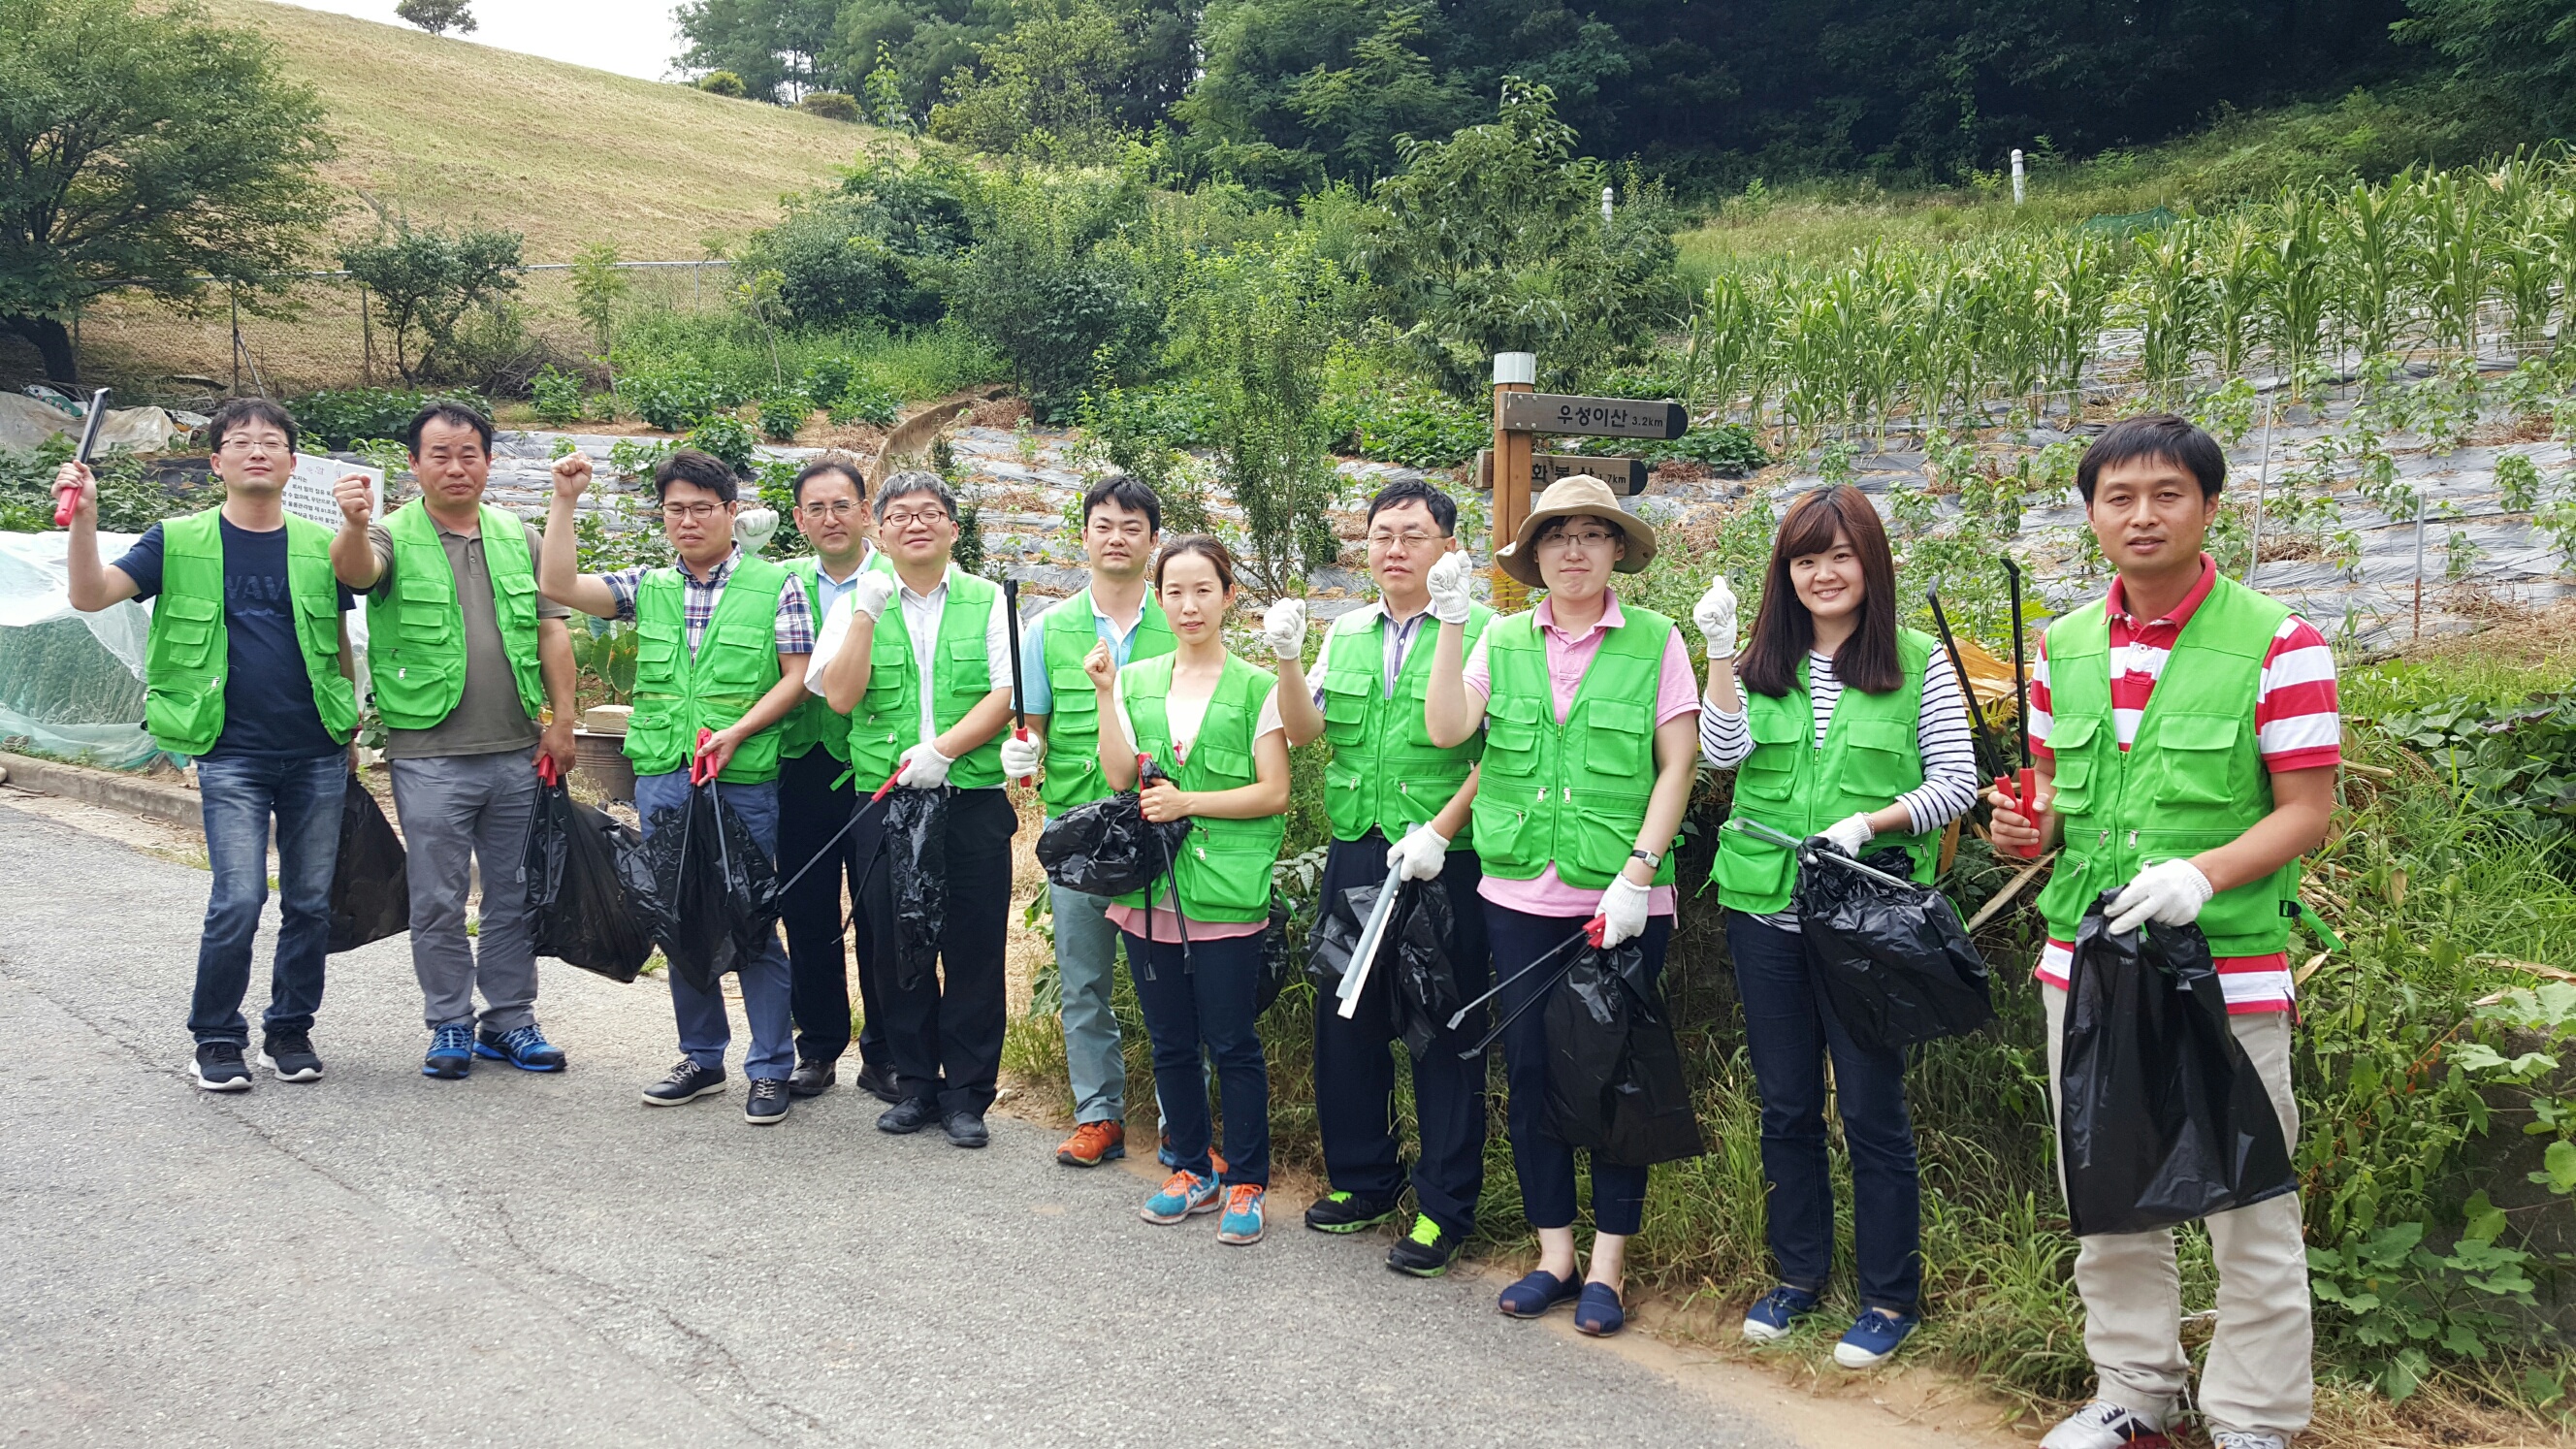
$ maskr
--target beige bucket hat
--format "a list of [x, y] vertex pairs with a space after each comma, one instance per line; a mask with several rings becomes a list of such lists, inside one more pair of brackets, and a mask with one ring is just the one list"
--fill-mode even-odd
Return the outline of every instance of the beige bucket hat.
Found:
[[1643, 572], [1657, 551], [1657, 538], [1650, 523], [1623, 510], [1610, 484], [1597, 476], [1577, 474], [1558, 479], [1542, 493], [1533, 512], [1522, 522], [1514, 539], [1497, 551], [1494, 562], [1513, 578], [1530, 587], [1544, 587], [1531, 547], [1538, 530], [1552, 519], [1584, 515], [1597, 516], [1622, 530], [1627, 544], [1626, 554], [1614, 567], [1617, 572]]

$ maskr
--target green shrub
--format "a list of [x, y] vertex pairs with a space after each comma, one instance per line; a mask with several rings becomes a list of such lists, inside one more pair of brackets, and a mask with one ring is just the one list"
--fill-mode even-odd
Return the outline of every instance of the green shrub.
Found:
[[757, 443], [750, 426], [728, 413], [719, 413], [705, 418], [682, 440], [684, 445], [707, 453], [724, 461], [740, 472], [749, 471], [755, 454]]
[[739, 405], [747, 399], [749, 389], [731, 381], [721, 381], [704, 368], [679, 360], [657, 369], [629, 369], [617, 381], [619, 396], [650, 426], [665, 431], [685, 431], [718, 411]]
[[399, 438], [418, 409], [435, 396], [453, 399], [490, 415], [490, 400], [468, 391], [432, 392], [375, 388], [321, 390], [291, 399], [287, 405], [311, 447], [315, 439], [329, 449], [346, 450], [359, 438]]
[[872, 378], [862, 377], [851, 382], [831, 403], [829, 413], [831, 420], [838, 425], [860, 420], [881, 427], [891, 427], [897, 419], [903, 399], [895, 390]]
[[854, 123], [861, 119], [855, 98], [845, 92], [833, 91], [811, 91], [798, 101], [798, 109], [812, 115], [831, 120]]
[[921, 274], [922, 264], [951, 257], [971, 245], [975, 237], [966, 198], [973, 192], [974, 178], [951, 160], [935, 157], [912, 163], [882, 157], [849, 175], [839, 188], [789, 198], [782, 220], [753, 234], [742, 252], [747, 267], [779, 272], [779, 302], [794, 325], [809, 327], [871, 319], [900, 328], [936, 322], [942, 311], [936, 288]]
[[1648, 442], [1637, 451], [1650, 465], [1679, 460], [1701, 463], [1724, 478], [1742, 478], [1774, 461], [1748, 425], [1729, 423], [1695, 428], [1680, 439]]
[[1492, 435], [1491, 415], [1443, 395], [1371, 397], [1354, 406], [1343, 440], [1363, 458], [1419, 468], [1452, 467], [1469, 461], [1479, 449], [1489, 446]]
[[1145, 221], [1147, 190], [1139, 178], [1125, 174], [1020, 172], [980, 183], [974, 205], [976, 245], [952, 260], [923, 264], [921, 270], [937, 279], [950, 313], [1006, 358], [1039, 420], [1053, 422], [1073, 416], [1104, 362], [1113, 379], [1130, 380], [1152, 363], [1166, 308], [1144, 260], [1124, 239], [1125, 228]]
[[731, 70], [715, 70], [696, 81], [697, 88], [707, 93], [728, 98], [742, 99], [747, 97], [748, 90], [741, 76]]
[[774, 443], [791, 443], [813, 411], [813, 399], [801, 390], [791, 390], [773, 393], [760, 399], [758, 416], [761, 436]]
[[570, 426], [582, 420], [584, 413], [582, 378], [549, 365], [532, 380], [531, 387], [535, 413], [540, 420], [556, 427]]

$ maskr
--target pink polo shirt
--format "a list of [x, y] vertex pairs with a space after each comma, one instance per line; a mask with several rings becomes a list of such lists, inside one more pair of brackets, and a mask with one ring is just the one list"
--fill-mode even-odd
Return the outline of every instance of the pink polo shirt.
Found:
[[[1556, 721], [1563, 725], [1583, 678], [1608, 631], [1624, 624], [1624, 614], [1615, 595], [1606, 598], [1604, 612], [1595, 625], [1579, 634], [1557, 628], [1549, 600], [1542, 600], [1531, 613], [1545, 645]], [[1598, 912], [1601, 890], [1576, 888], [1562, 881], [1551, 863], [1534, 878], [1519, 881], [1484, 875], [1478, 891], [1483, 898], [1506, 908], [1534, 915], [1589, 918]], [[1668, 637], [1660, 666], [1655, 717], [1656, 726], [1699, 712], [1699, 686], [1678, 627]], [[1489, 630], [1465, 662], [1464, 685], [1482, 698], [1490, 698]], [[1674, 915], [1677, 894], [1674, 886], [1657, 886], [1650, 889], [1649, 914]]]

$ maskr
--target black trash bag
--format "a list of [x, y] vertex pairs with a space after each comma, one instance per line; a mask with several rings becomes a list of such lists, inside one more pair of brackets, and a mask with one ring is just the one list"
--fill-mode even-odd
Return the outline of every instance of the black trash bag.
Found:
[[1567, 1147], [1590, 1150], [1598, 1160], [1626, 1166], [1647, 1166], [1702, 1155], [1707, 1150], [1698, 1128], [1677, 1045], [1660, 993], [1646, 977], [1641, 947], [1629, 942], [1613, 949], [1585, 948], [1543, 1006], [1548, 1055], [1548, 1132]]
[[1336, 987], [1352, 965], [1351, 958], [1382, 889], [1382, 883], [1374, 882], [1342, 889], [1335, 900], [1322, 903], [1316, 924], [1309, 932], [1308, 975], [1320, 985]]
[[947, 897], [945, 816], [946, 790], [898, 788], [886, 805], [881, 841], [894, 914], [897, 951], [893, 980], [904, 989], [914, 989], [936, 969]]
[[[1839, 1022], [1864, 1049], [1897, 1048], [1970, 1032], [1994, 1019], [1987, 968], [1947, 898], [1929, 887], [1898, 888], [1826, 860], [1800, 869], [1794, 895], [1807, 963]], [[1864, 863], [1901, 877], [1912, 871], [1912, 861], [1902, 849], [1875, 852]]]
[[342, 953], [409, 929], [407, 853], [399, 836], [359, 777], [353, 771], [346, 780], [338, 833], [337, 854], [329, 900], [328, 953]]
[[1260, 974], [1256, 989], [1255, 1015], [1263, 1014], [1279, 998], [1292, 974], [1287, 930], [1290, 913], [1286, 899], [1274, 888], [1261, 941]]
[[713, 991], [719, 978], [765, 948], [778, 921], [778, 883], [773, 864], [738, 814], [722, 801], [714, 784], [693, 786], [686, 806], [657, 809], [645, 848], [652, 867], [655, 895], [669, 910], [657, 936], [675, 973], [702, 991]]
[[1143, 820], [1137, 793], [1123, 792], [1069, 810], [1045, 823], [1036, 846], [1037, 858], [1051, 882], [1067, 889], [1110, 898], [1143, 889], [1164, 874], [1167, 862], [1179, 859], [1189, 826], [1185, 819], [1153, 827]]
[[1382, 946], [1377, 970], [1395, 972], [1390, 1006], [1394, 1029], [1417, 1059], [1428, 1056], [1445, 1024], [1464, 1002], [1450, 953], [1454, 918], [1448, 891], [1436, 882], [1410, 881], [1403, 884], [1386, 932], [1392, 953]]
[[2134, 1233], [2167, 1227], [2290, 1193], [2298, 1186], [2276, 1108], [2229, 1024], [2224, 996], [2206, 938], [2198, 927], [2149, 924], [2140, 931], [2114, 934], [2105, 913], [2115, 891], [2105, 891], [2078, 925], [2061, 1041], [2060, 1146], [2073, 1233]]
[[566, 785], [542, 786], [522, 862], [521, 881], [526, 890], [533, 954], [553, 957], [624, 983], [633, 981], [652, 952], [657, 934], [669, 927], [656, 892], [652, 866], [638, 832], [595, 809], [572, 800]]

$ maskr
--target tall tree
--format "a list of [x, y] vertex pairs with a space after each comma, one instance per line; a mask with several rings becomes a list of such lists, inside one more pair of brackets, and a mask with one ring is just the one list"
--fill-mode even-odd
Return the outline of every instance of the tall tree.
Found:
[[[397, 367], [407, 381], [435, 376], [446, 348], [453, 346], [458, 324], [471, 308], [491, 305], [518, 286], [522, 240], [520, 232], [476, 227], [454, 233], [444, 228], [414, 228], [405, 216], [380, 213], [378, 234], [372, 241], [344, 244], [338, 253], [343, 268], [372, 294], [373, 304], [394, 338]], [[411, 342], [423, 338], [417, 358], [411, 353]]]
[[2395, 27], [2401, 41], [2428, 46], [2457, 65], [2460, 77], [2494, 86], [2555, 134], [2565, 135], [2576, 122], [2576, 0], [2406, 0], [2414, 16]]
[[434, 35], [444, 35], [452, 30], [461, 34], [476, 31], [478, 24], [470, 9], [471, 0], [400, 0], [395, 9], [397, 17]]
[[76, 382], [79, 370], [66, 321], [87, 302], [110, 293], [140, 292], [184, 303], [204, 297], [211, 286], [257, 295], [282, 284], [277, 275], [297, 266], [333, 205], [316, 169], [333, 151], [317, 96], [279, 74], [270, 42], [253, 29], [217, 25], [194, 0], [177, 0], [147, 12], [134, 0], [0, 0], [0, 324], [35, 345], [54, 379]]
[[724, 70], [739, 75], [750, 98], [792, 105], [810, 90], [854, 90], [853, 80], [864, 68], [845, 74], [830, 58], [840, 10], [839, 0], [689, 0], [672, 13], [687, 48], [674, 63], [691, 71]]

